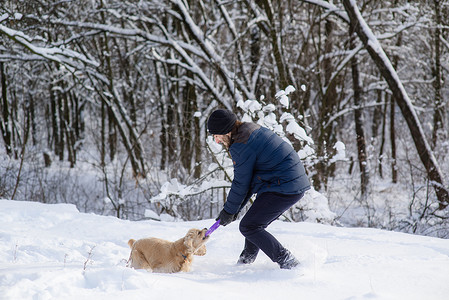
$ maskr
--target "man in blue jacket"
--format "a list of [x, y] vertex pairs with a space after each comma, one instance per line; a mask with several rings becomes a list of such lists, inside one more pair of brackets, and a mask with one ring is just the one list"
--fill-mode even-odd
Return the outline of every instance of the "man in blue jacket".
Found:
[[224, 206], [218, 217], [221, 225], [225, 226], [237, 219], [238, 214], [253, 194], [258, 194], [254, 202], [240, 222], [239, 228], [245, 239], [245, 246], [238, 260], [238, 264], [248, 264], [254, 262], [260, 249], [274, 262], [278, 263], [281, 269], [290, 269], [299, 265], [298, 260], [273, 236], [264, 229], [304, 196], [304, 192], [311, 188], [303, 165], [293, 147], [272, 131], [253, 123], [243, 123], [237, 120], [236, 115], [230, 111], [220, 109], [213, 112], [210, 116], [207, 123], [209, 133], [213, 135], [216, 142], [224, 145], [230, 152], [234, 166], [234, 178]]

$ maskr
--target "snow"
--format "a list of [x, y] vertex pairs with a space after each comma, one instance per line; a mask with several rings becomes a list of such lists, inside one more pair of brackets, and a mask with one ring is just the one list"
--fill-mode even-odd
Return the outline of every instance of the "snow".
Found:
[[14, 19], [17, 20], [21, 20], [23, 16], [21, 13], [14, 13]]
[[333, 148], [336, 150], [336, 153], [330, 160], [331, 163], [338, 161], [340, 161], [347, 160], [346, 155], [346, 147], [344, 143], [340, 141], [337, 141]]
[[0, 200], [0, 293], [2, 299], [124, 299], [237, 299], [408, 299], [447, 299], [449, 287], [446, 282], [449, 275], [449, 240], [391, 232], [376, 229], [346, 228], [310, 223], [292, 223], [276, 221], [268, 228], [302, 263], [300, 268], [295, 270], [281, 270], [262, 253], [252, 265], [239, 266], [235, 264], [244, 241], [238, 230], [238, 221], [217, 229], [210, 237], [207, 256], [196, 257], [190, 273], [158, 274], [125, 267], [130, 252], [127, 243], [128, 239], [155, 236], [169, 240], [175, 240], [183, 236], [188, 229], [210, 227], [215, 220], [205, 220], [192, 222], [142, 221], [128, 221], [111, 217], [80, 213], [75, 206], [68, 204], [46, 204], [22, 201]]
[[293, 92], [297, 90], [291, 85], [289, 85], [285, 90], [285, 94], [288, 95]]
[[279, 100], [279, 102], [283, 107], [288, 109], [289, 107], [289, 98], [287, 97], [290, 93], [295, 91], [295, 89], [294, 87], [290, 85], [284, 90], [282, 90], [278, 92], [275, 94], [275, 98]]
[[309, 144], [313, 144], [314, 143], [313, 139], [308, 136], [306, 132], [302, 127], [297, 124], [295, 118], [289, 113], [284, 112], [280, 118], [280, 122], [282, 122], [286, 121], [288, 124], [285, 131], [293, 135], [296, 139], [305, 141], [309, 143]]
[[237, 102], [237, 107], [239, 107], [246, 111], [253, 113], [262, 109], [262, 105], [256, 100], [247, 100], [245, 101], [241, 100]]

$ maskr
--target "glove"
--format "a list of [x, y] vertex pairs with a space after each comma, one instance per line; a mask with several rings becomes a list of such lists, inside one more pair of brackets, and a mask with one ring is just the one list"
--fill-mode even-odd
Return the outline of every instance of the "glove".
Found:
[[236, 220], [237, 215], [227, 213], [224, 209], [222, 209], [219, 215], [215, 220], [220, 220], [220, 225], [225, 226], [231, 223], [231, 222]]

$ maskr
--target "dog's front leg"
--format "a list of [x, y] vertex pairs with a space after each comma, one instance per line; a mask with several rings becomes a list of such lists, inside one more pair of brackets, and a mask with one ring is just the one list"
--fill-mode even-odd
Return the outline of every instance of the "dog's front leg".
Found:
[[205, 245], [202, 245], [201, 247], [196, 250], [193, 254], [198, 256], [202, 256], [206, 255], [207, 250]]

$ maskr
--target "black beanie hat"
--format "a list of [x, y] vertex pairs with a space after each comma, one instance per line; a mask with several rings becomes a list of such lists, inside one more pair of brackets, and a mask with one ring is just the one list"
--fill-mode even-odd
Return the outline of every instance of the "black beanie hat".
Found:
[[213, 112], [210, 116], [207, 123], [208, 129], [210, 134], [214, 134], [223, 135], [229, 133], [232, 129], [237, 119], [236, 115], [230, 111], [222, 109], [218, 109]]

